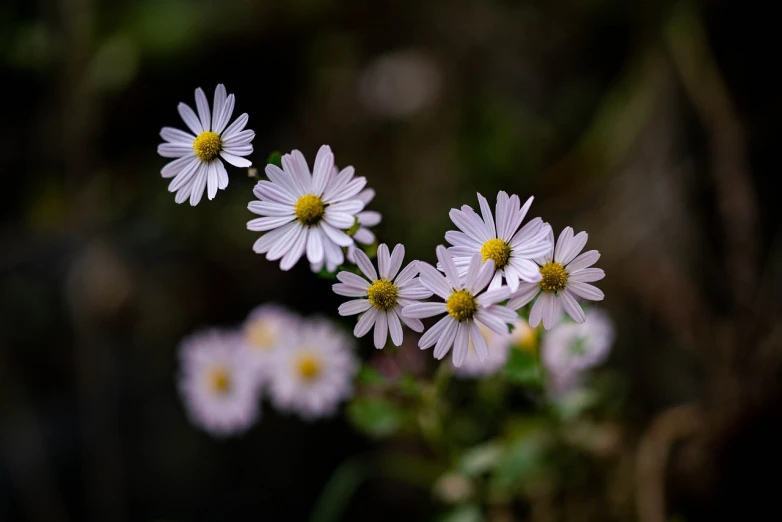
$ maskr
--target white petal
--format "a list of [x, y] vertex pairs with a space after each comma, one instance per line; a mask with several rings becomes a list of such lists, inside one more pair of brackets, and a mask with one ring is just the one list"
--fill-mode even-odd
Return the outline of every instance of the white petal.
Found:
[[299, 189], [293, 177], [275, 165], [271, 164], [267, 164], [265, 168], [265, 172], [270, 181], [279, 187], [278, 188], [289, 194], [294, 201], [300, 196], [303, 195]]
[[412, 281], [419, 273], [418, 261], [412, 261], [398, 274], [394, 280], [397, 285], [401, 287]]
[[337, 279], [343, 283], [350, 286], [361, 289], [366, 292], [366, 291], [371, 284], [365, 279], [356, 274], [346, 271], [342, 271], [337, 274]]
[[570, 262], [583, 250], [588, 238], [588, 234], [585, 232], [580, 232], [573, 237], [570, 242], [566, 251], [563, 251], [563, 257], [556, 259], [565, 266]]
[[296, 198], [286, 191], [280, 186], [268, 181], [262, 180], [257, 183], [253, 189], [253, 192], [256, 197], [262, 200], [269, 200], [290, 205], [292, 209], [296, 202]]
[[229, 182], [228, 175], [226, 170], [222, 162], [218, 158], [215, 162], [218, 174], [218, 188], [222, 190], [226, 188]]
[[166, 142], [182, 144], [188, 145], [192, 148], [193, 141], [197, 138], [193, 135], [179, 129], [168, 127], [163, 127], [161, 130], [160, 135]]
[[214, 199], [218, 189], [218, 175], [216, 166], [215, 162], [211, 162], [207, 164], [207, 179], [208, 199], [210, 200]]
[[234, 109], [235, 103], [235, 97], [233, 94], [229, 94], [225, 102], [223, 110], [217, 126], [212, 130], [220, 135], [224, 138], [229, 136], [224, 133], [224, 130], [230, 119], [232, 115]]
[[558, 293], [557, 296], [568, 315], [577, 323], [583, 323], [585, 320], [585, 314], [573, 295], [566, 289]]
[[395, 346], [400, 346], [402, 342], [403, 338], [403, 332], [401, 323], [399, 318], [393, 309], [387, 312], [387, 318], [388, 326], [390, 334], [392, 341]]
[[531, 301], [540, 291], [539, 285], [534, 283], [520, 283], [519, 290], [512, 295], [506, 306], [512, 310], [517, 310]]
[[337, 176], [330, 178], [330, 182], [328, 183], [327, 187], [322, 196], [325, 201], [333, 201], [336, 196], [343, 190], [354, 176], [354, 168], [349, 166], [343, 169]]
[[566, 227], [560, 234], [557, 240], [554, 255], [554, 260], [558, 262], [562, 258], [564, 253], [567, 252], [574, 234], [572, 227]]
[[[485, 325], [485, 326], [499, 334], [503, 335], [507, 334], [509, 330], [508, 325], [503, 318], [496, 314], [494, 310], [483, 308], [479, 308], [475, 315], [475, 319]], [[501, 306], [496, 308], [502, 308]]]
[[287, 161], [288, 166], [285, 170], [293, 173], [301, 188], [307, 193], [312, 193], [312, 177], [306, 160], [302, 153], [298, 150], [294, 150], [288, 155], [283, 156], [282, 160], [284, 165]]
[[553, 298], [551, 294], [547, 292], [541, 292], [541, 294], [535, 302], [532, 307], [530, 311], [529, 318], [529, 326], [533, 328], [537, 327], [540, 323], [543, 317], [543, 311], [549, 299]]
[[399, 319], [412, 330], [416, 332], [422, 332], [424, 329], [423, 323], [419, 319], [413, 318], [407, 318], [402, 316], [402, 306], [398, 305], [393, 309]]
[[562, 313], [562, 305], [561, 300], [558, 295], [550, 294], [550, 299], [544, 302], [543, 312], [543, 324], [545, 329], [549, 330], [555, 326], [560, 320]]
[[469, 332], [470, 328], [469, 325], [473, 321], [465, 321], [458, 324], [456, 337], [455, 337], [453, 357], [453, 363], [455, 367], [460, 367], [466, 358], [469, 350]]
[[593, 282], [601, 280], [606, 276], [603, 270], [598, 268], [586, 268], [570, 274], [568, 276], [568, 282], [581, 282], [586, 283]]
[[593, 301], [600, 301], [604, 299], [604, 294], [601, 290], [594, 286], [583, 282], [572, 282], [568, 281], [566, 288], [578, 296]]
[[473, 320], [470, 324], [470, 337], [473, 347], [481, 362], [485, 362], [488, 357], [488, 348], [486, 340], [482, 332], [476, 323]]
[[454, 224], [470, 238], [482, 244], [490, 238], [486, 229], [479, 217], [466, 205], [461, 208], [469, 208], [469, 213], [462, 210], [453, 209], [449, 212], [449, 216]]
[[478, 196], [479, 204], [484, 223], [487, 229], [489, 236], [496, 237], [496, 230], [493, 216], [487, 200], [479, 193], [476, 195]]
[[355, 224], [355, 216], [350, 214], [337, 212], [332, 211], [329, 207], [327, 207], [324, 216], [324, 221], [333, 227], [340, 229], [348, 229]]
[[307, 254], [307, 258], [309, 262], [314, 264], [323, 262], [324, 257], [323, 236], [321, 230], [317, 227], [312, 227], [310, 231], [307, 242], [306, 250]]
[[232, 137], [222, 140], [223, 145], [226, 150], [232, 147], [239, 147], [247, 145], [254, 139], [255, 135], [254, 131], [248, 129], [235, 134]]
[[404, 299], [419, 300], [428, 298], [432, 296], [432, 292], [428, 289], [419, 284], [420, 285], [411, 285], [404, 288], [400, 288], [398, 292], [398, 296]]
[[195, 157], [192, 145], [188, 145], [180, 143], [164, 143], [159, 145], [158, 146], [157, 151], [159, 155], [168, 158]]
[[321, 222], [319, 225], [328, 238], [330, 240], [340, 246], [345, 247], [349, 246], [353, 244], [353, 240], [350, 236], [326, 223]]
[[334, 203], [354, 198], [365, 186], [367, 182], [366, 177], [357, 177], [348, 183], [346, 187], [327, 201]]
[[592, 250], [584, 253], [580, 255], [573, 260], [567, 264], [567, 270], [572, 273], [576, 272], [584, 268], [591, 266], [598, 261], [600, 257], [600, 253], [596, 250]]
[[506, 230], [509, 214], [508, 206], [509, 198], [506, 192], [500, 191], [497, 196], [495, 209], [496, 227], [497, 233], [502, 233]]
[[420, 319], [421, 318], [426, 318], [441, 314], [447, 311], [445, 303], [433, 303], [426, 302], [422, 303], [415, 303], [403, 308], [403, 317], [408, 317]]
[[207, 168], [205, 164], [202, 164], [195, 175], [190, 195], [190, 202], [191, 206], [196, 206], [199, 202], [203, 194], [207, 180]]
[[375, 323], [375, 321], [378, 315], [378, 310], [374, 308], [370, 308], [369, 310], [360, 317], [354, 329], [354, 335], [359, 338], [365, 336]]
[[293, 229], [300, 225], [296, 222], [292, 222], [285, 226], [267, 233], [256, 240], [254, 244], [253, 249], [256, 253], [261, 254], [268, 252], [271, 247], [281, 238], [292, 232]]
[[510, 295], [510, 289], [507, 287], [501, 287], [496, 289], [488, 291], [478, 296], [476, 299], [479, 305], [483, 306], [487, 306], [501, 302], [508, 299]]
[[384, 348], [387, 342], [388, 332], [388, 323], [387, 314], [381, 310], [377, 315], [374, 333], [374, 344], [377, 350]]
[[177, 109], [181, 117], [188, 127], [196, 136], [201, 133], [204, 129], [199, 120], [197, 116], [190, 106], [184, 103], [179, 103]]
[[237, 133], [242, 131], [246, 125], [248, 121], [249, 117], [247, 113], [244, 113], [237, 118], [222, 134], [222, 138], [227, 139], [231, 137]]
[[[481, 265], [481, 266], [476, 279], [470, 287], [472, 292], [476, 294], [484, 290], [494, 276], [495, 272], [494, 261], [490, 259]], [[480, 263], [480, 256], [476, 255], [472, 261]]]
[[252, 162], [246, 159], [229, 153], [225, 151], [221, 151], [220, 156], [232, 165], [239, 168], [244, 168], [252, 166]]
[[427, 263], [419, 261], [418, 266], [420, 273], [419, 279], [423, 285], [437, 295], [446, 300], [450, 296], [452, 287], [448, 283], [445, 277], [433, 267]]
[[253, 231], [259, 232], [273, 230], [289, 223], [295, 219], [295, 216], [289, 215], [287, 216], [264, 217], [251, 220], [247, 223], [247, 229]]
[[357, 218], [360, 224], [365, 227], [373, 227], [377, 225], [382, 221], [382, 217], [380, 213], [375, 211], [362, 211], [357, 214]]
[[309, 229], [302, 228], [300, 234], [295, 239], [290, 249], [281, 260], [280, 269], [284, 271], [290, 270], [301, 258], [304, 253], [306, 245]]
[[354, 255], [356, 260], [356, 264], [362, 272], [369, 280], [374, 281], [378, 279], [378, 275], [372, 263], [368, 257], [364, 252], [360, 250], [356, 250]]
[[446, 241], [455, 246], [462, 246], [470, 248], [475, 252], [479, 252], [483, 244], [478, 241], [471, 238], [462, 232], [456, 231], [448, 231], [445, 235]]
[[226, 94], [226, 90], [223, 84], [218, 84], [215, 90], [213, 106], [213, 113], [211, 123], [211, 129], [214, 130], [218, 128], [219, 121], [222, 115], [227, 95]]
[[191, 181], [193, 176], [199, 169], [202, 165], [201, 161], [193, 158], [190, 163], [176, 175], [176, 176], [170, 183], [168, 189], [172, 193], [177, 191]]
[[280, 259], [289, 251], [295, 240], [302, 232], [303, 228], [299, 222], [295, 221], [293, 223], [293, 227], [289, 229], [285, 236], [281, 237], [269, 250], [266, 256], [268, 260], [273, 261]]
[[451, 320], [447, 324], [445, 329], [436, 344], [433, 355], [436, 359], [440, 360], [445, 357], [450, 350], [455, 338], [458, 328], [459, 323], [451, 317], [447, 318]]
[[[342, 296], [351, 297], [367, 297], [367, 293], [366, 289], [362, 289], [346, 284], [342, 283], [332, 284], [332, 290], [337, 294]], [[322, 263], [321, 265], [313, 265], [316, 267], [320, 266], [320, 268], [316, 268], [312, 269], [319, 272], [322, 267]]]
[[379, 245], [377, 250], [378, 270], [381, 279], [389, 279], [390, 253], [386, 244]]
[[523, 281], [530, 283], [538, 283], [542, 278], [540, 271], [540, 267], [533, 261], [526, 259], [512, 259], [511, 265]]
[[291, 205], [279, 203], [271, 201], [253, 201], [248, 204], [248, 209], [255, 214], [263, 216], [293, 216], [295, 211]]
[[211, 118], [209, 106], [207, 99], [203, 90], [200, 87], [195, 90], [196, 105], [200, 123], [204, 130], [211, 130]]
[[[420, 349], [427, 349], [436, 343], [450, 323], [455, 322], [453, 318], [449, 316], [445, 316], [432, 326], [420, 339], [418, 344]], [[404, 310], [402, 316], [405, 320]]]
[[329, 146], [323, 144], [318, 151], [315, 161], [313, 171], [313, 193], [317, 195], [322, 195], [332, 174], [334, 162], [334, 156]]
[[183, 170], [194, 163], [196, 164], [200, 161], [194, 157], [189, 157], [182, 157], [169, 162], [165, 165], [161, 171], [162, 178], [171, 178], [176, 176]]
[[456, 267], [451, 256], [443, 245], [438, 245], [436, 249], [436, 255], [451, 286], [455, 288], [461, 288], [460, 278]]
[[388, 268], [388, 274], [387, 279], [392, 280], [396, 277], [401, 267], [403, 260], [405, 252], [405, 247], [401, 244], [397, 244], [394, 248], [390, 260]]
[[361, 313], [369, 309], [371, 306], [367, 299], [360, 299], [346, 302], [341, 305], [338, 310], [339, 315], [343, 316], [347, 316], [354, 315]]

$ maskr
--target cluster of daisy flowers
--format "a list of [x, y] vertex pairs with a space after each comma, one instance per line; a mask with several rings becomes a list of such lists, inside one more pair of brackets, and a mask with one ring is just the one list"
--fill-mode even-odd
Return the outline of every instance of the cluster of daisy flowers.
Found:
[[[588, 321], [579, 301], [601, 301], [605, 295], [592, 284], [605, 276], [603, 270], [593, 267], [601, 255], [596, 250], [584, 251], [588, 235], [566, 226], [555, 239], [553, 227], [538, 216], [524, 223], [533, 201], [499, 191], [493, 208], [487, 199], [478, 193], [478, 211], [466, 204], [448, 214], [456, 229], [445, 233], [446, 245], [435, 247], [436, 264], [415, 260], [404, 263], [405, 246], [378, 244], [376, 266], [366, 253], [375, 251], [376, 238], [372, 228], [380, 223], [382, 215], [366, 208], [376, 195], [352, 166], [337, 168], [332, 150], [326, 144], [319, 149], [311, 165], [298, 149], [281, 156], [279, 164], [266, 164], [265, 177], [256, 183], [248, 209], [257, 216], [246, 224], [249, 230], [260, 233], [252, 248], [287, 272], [304, 258], [314, 272], [335, 274], [339, 282], [332, 287], [335, 293], [353, 299], [339, 306], [339, 315], [358, 315], [353, 335], [360, 338], [372, 332], [375, 347], [382, 350], [390, 340], [396, 346], [401, 345], [406, 328], [420, 334], [419, 348], [430, 349], [438, 361], [451, 353], [454, 367], [497, 364], [495, 336], [506, 336], [519, 329], [520, 309], [531, 303], [527, 328], [554, 329], [566, 312], [577, 326]], [[158, 153], [173, 160], [161, 170], [177, 203], [199, 204], [205, 190], [210, 200], [229, 183], [224, 161], [235, 167], [249, 167], [254, 132], [245, 129], [249, 117], [244, 113], [231, 123], [236, 98], [218, 84], [211, 107], [202, 89], [196, 89], [196, 111], [183, 103], [177, 108], [190, 132], [164, 127]], [[297, 408], [304, 416], [323, 411], [329, 395], [319, 391], [304, 401], [294, 389], [305, 385], [308, 364], [301, 363], [298, 378], [279, 383], [280, 377], [261, 376], [257, 382], [268, 382], [272, 401], [282, 408]], [[325, 322], [313, 322], [302, 328], [290, 328], [285, 314], [272, 315], [283, 330], [302, 330], [295, 335], [321, 336], [320, 348], [346, 344], [336, 333], [330, 334]], [[231, 344], [230, 336], [213, 332], [188, 340], [187, 347], [211, 343]], [[347, 352], [336, 350], [320, 353], [321, 360], [336, 358], [343, 369], [353, 366], [338, 356]], [[189, 348], [186, 361], [203, 359], [198, 348]], [[221, 378], [212, 376], [213, 388], [221, 388]], [[301, 338], [290, 346], [310, 346]], [[293, 359], [304, 361], [311, 350]], [[437, 318], [428, 328], [422, 321]]]
[[326, 318], [304, 318], [279, 305], [267, 304], [254, 309], [240, 328], [223, 330], [213, 329], [198, 332], [185, 338], [180, 345], [180, 362], [179, 389], [191, 421], [216, 436], [238, 435], [251, 427], [259, 418], [261, 400], [266, 396], [276, 409], [310, 420], [333, 415], [341, 403], [352, 395], [354, 377], [358, 369], [358, 361], [354, 353], [355, 341]]

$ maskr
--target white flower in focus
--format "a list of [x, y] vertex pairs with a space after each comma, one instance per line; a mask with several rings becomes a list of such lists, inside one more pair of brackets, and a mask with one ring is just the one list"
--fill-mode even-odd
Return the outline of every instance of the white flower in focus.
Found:
[[197, 333], [183, 340], [180, 350], [181, 376], [178, 384], [190, 421], [216, 436], [225, 436], [238, 434], [248, 429], [258, 417], [258, 387], [255, 375], [245, 358], [246, 354], [241, 348], [241, 337], [235, 332], [211, 330]]
[[166, 143], [158, 145], [158, 153], [163, 157], [176, 159], [165, 166], [161, 173], [164, 178], [173, 178], [169, 186], [169, 192], [176, 192], [175, 201], [181, 203], [188, 199], [193, 206], [197, 205], [206, 189], [210, 200], [214, 198], [218, 190], [226, 189], [229, 181], [227, 172], [220, 158], [237, 167], [249, 167], [252, 163], [243, 157], [253, 153], [252, 141], [254, 137], [253, 130], [243, 130], [248, 121], [248, 114], [243, 114], [228, 126], [234, 107], [235, 101], [234, 94], [226, 95], [226, 88], [221, 83], [215, 90], [213, 107], [211, 112], [206, 96], [201, 88], [196, 89], [195, 94], [198, 115], [185, 103], [179, 103], [178, 111], [191, 133], [165, 126], [159, 133]]
[[495, 216], [493, 216], [487, 200], [481, 194], [477, 194], [482, 215], [482, 218], [470, 206], [462, 205], [461, 210], [453, 209], [448, 214], [460, 231], [447, 231], [445, 239], [453, 245], [449, 250], [457, 267], [462, 272], [466, 270], [472, 258], [476, 253], [480, 254], [483, 261], [493, 260], [496, 271], [489, 287], [493, 289], [501, 286], [503, 277], [513, 293], [518, 289], [521, 280], [532, 283], [540, 281], [541, 277], [538, 267], [533, 260], [543, 255], [550, 250], [552, 243], [541, 219], [535, 218], [519, 229], [534, 198], [530, 197], [522, 207], [518, 195], [509, 196], [502, 190], [497, 196]]
[[544, 336], [541, 351], [542, 361], [549, 374], [550, 386], [560, 392], [577, 385], [583, 373], [587, 370], [602, 363], [608, 355], [613, 345], [615, 337], [615, 330], [612, 321], [604, 311], [592, 307], [588, 313], [587, 321], [582, 324], [567, 322], [562, 322]]
[[353, 379], [358, 369], [358, 363], [353, 353], [354, 341], [325, 319], [310, 319], [305, 321], [294, 331], [292, 336], [285, 338], [289, 344], [276, 352], [274, 371], [270, 376], [269, 387], [272, 402], [277, 409], [296, 413], [306, 420], [332, 415], [342, 401], [353, 394]]
[[[342, 282], [333, 285], [334, 292], [340, 295], [361, 298], [344, 303], [338, 308], [341, 316], [361, 314], [354, 330], [354, 336], [361, 338], [374, 327], [374, 344], [377, 349], [382, 349], [386, 344], [389, 330], [393, 344], [400, 347], [404, 336], [400, 319], [403, 307], [431, 296], [433, 294], [421, 285], [418, 278], [418, 261], [413, 261], [400, 273], [405, 251], [403, 245], [399, 244], [395, 246], [393, 254], [389, 254], [388, 248], [384, 243], [378, 246], [378, 272], [364, 252], [360, 250], [355, 251], [356, 264], [367, 279], [350, 272], [340, 272], [336, 277]], [[416, 332], [423, 332], [423, 324], [416, 318], [402, 318], [406, 325]]]
[[530, 302], [540, 293], [540, 297], [535, 302], [530, 312], [529, 319], [530, 326], [535, 327], [542, 321], [545, 329], [549, 330], [559, 321], [563, 307], [570, 317], [578, 323], [583, 323], [585, 319], [584, 312], [575, 297], [600, 302], [604, 297], [603, 292], [589, 283], [601, 280], [605, 275], [602, 269], [590, 268], [600, 257], [599, 251], [594, 250], [578, 255], [585, 246], [588, 236], [586, 232], [581, 232], [575, 236], [572, 227], [566, 227], [559, 236], [554, 248], [553, 243], [553, 230], [546, 224], [548, 234], [552, 242], [552, 247], [545, 255], [535, 260], [542, 277], [539, 283], [521, 283], [518, 290], [511, 297], [507, 306], [515, 311]]
[[453, 363], [456, 367], [461, 366], [468, 354], [471, 341], [481, 361], [487, 361], [489, 348], [479, 327], [479, 323], [499, 334], [508, 334], [508, 325], [514, 323], [518, 317], [516, 313], [498, 304], [508, 298], [510, 290], [504, 286], [484, 292], [494, 274], [494, 262], [490, 259], [483, 263], [479, 254], [474, 255], [466, 271], [461, 276], [450, 253], [441, 244], [436, 250], [438, 260], [444, 271], [445, 277], [432, 266], [423, 262], [418, 262], [421, 284], [445, 301], [441, 303], [414, 303], [403, 308], [402, 317], [419, 319], [446, 313], [445, 317], [441, 319], [424, 334], [419, 341], [419, 348], [426, 349], [435, 345], [433, 356], [441, 360], [454, 346]]
[[[357, 219], [358, 227], [356, 231], [352, 236], [355, 242], [364, 245], [370, 245], [374, 243], [376, 238], [375, 234], [368, 228], [378, 225], [383, 218], [379, 212], [365, 210], [357, 214]], [[365, 189], [358, 194], [356, 198], [362, 201], [366, 207], [375, 197], [375, 191], [372, 189]], [[360, 248], [355, 244], [348, 246], [346, 257], [351, 263], [356, 264], [355, 255], [355, 251]]]
[[305, 253], [312, 267], [317, 270], [325, 264], [331, 272], [344, 262], [342, 247], [353, 245], [353, 238], [344, 232], [354, 225], [357, 214], [363, 210], [364, 204], [357, 196], [367, 183], [364, 177], [354, 177], [354, 167], [347, 167], [337, 174], [333, 173], [334, 157], [329, 147], [325, 145], [318, 150], [312, 175], [303, 155], [297, 150], [282, 156], [283, 170], [272, 164], [267, 165], [265, 171], [270, 181], [262, 180], [257, 183], [253, 191], [260, 201], [254, 201], [248, 204], [249, 210], [261, 216], [248, 222], [248, 230], [268, 232], [255, 242], [253, 248], [256, 253], [265, 254], [269, 261], [281, 260], [280, 265], [281, 270], [290, 270]]
[[297, 328], [301, 320], [297, 315], [282, 306], [274, 304], [264, 304], [254, 309], [249, 315], [242, 327], [241, 332], [244, 347], [248, 355], [248, 361], [257, 369], [259, 378], [264, 379], [273, 371], [273, 357], [277, 351], [284, 348], [288, 344], [285, 339]]

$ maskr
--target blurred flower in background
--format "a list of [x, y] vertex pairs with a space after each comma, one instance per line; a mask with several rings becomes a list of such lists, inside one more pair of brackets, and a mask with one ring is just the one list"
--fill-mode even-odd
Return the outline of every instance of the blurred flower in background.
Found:
[[243, 346], [248, 355], [247, 359], [257, 370], [260, 379], [264, 380], [268, 378], [273, 371], [273, 365], [276, 352], [290, 344], [286, 339], [294, 334], [301, 324], [302, 320], [297, 314], [278, 304], [271, 303], [261, 305], [250, 312], [241, 329], [241, 336], [243, 340]]
[[179, 388], [190, 418], [194, 424], [217, 436], [235, 435], [246, 431], [255, 421], [259, 414], [258, 395], [260, 388], [252, 366], [248, 364], [247, 353], [243, 350], [240, 336], [235, 331], [208, 330], [195, 333], [183, 340], [180, 347], [180, 365]]

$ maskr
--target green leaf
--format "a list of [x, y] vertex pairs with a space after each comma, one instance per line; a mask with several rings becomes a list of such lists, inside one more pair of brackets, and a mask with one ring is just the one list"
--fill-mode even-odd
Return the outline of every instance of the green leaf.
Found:
[[503, 373], [509, 381], [537, 390], [543, 389], [543, 374], [539, 358], [536, 353], [519, 349], [511, 349], [509, 359], [504, 368]]
[[495, 480], [496, 484], [503, 488], [513, 489], [524, 486], [526, 482], [533, 480], [536, 475], [544, 471], [546, 446], [543, 434], [537, 432], [533, 432], [512, 442], [496, 469]]
[[462, 455], [458, 464], [458, 469], [463, 473], [469, 476], [477, 476], [489, 471], [499, 464], [504, 454], [504, 449], [501, 444], [494, 442], [493, 442], [471, 448]]
[[281, 160], [282, 156], [280, 152], [278, 151], [274, 151], [268, 156], [267, 160], [267, 164], [271, 164], [275, 165], [280, 168], [282, 168], [282, 165]]
[[360, 370], [357, 376], [358, 383], [374, 386], [383, 386], [387, 385], [387, 380], [385, 376], [373, 366], [367, 365], [363, 365]]
[[402, 423], [402, 413], [398, 406], [383, 397], [358, 397], [348, 406], [348, 415], [350, 419], [357, 428], [374, 437], [381, 437], [388, 436], [396, 432], [400, 427]]

